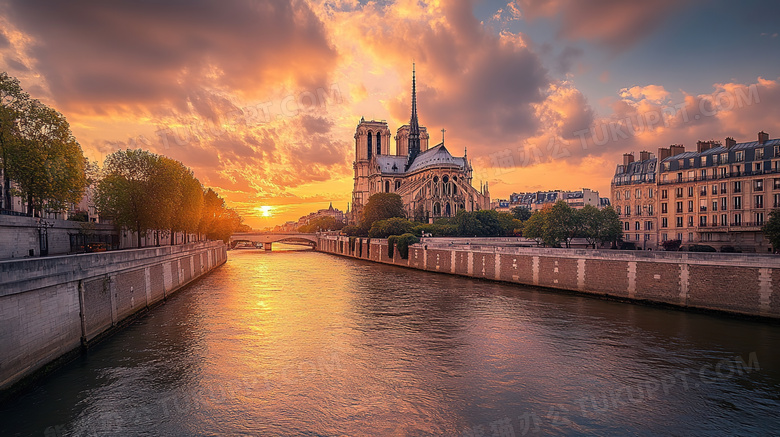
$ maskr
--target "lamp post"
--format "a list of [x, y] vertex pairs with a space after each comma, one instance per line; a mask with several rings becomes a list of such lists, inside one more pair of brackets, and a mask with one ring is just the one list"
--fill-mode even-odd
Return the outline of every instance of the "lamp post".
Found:
[[55, 223], [46, 221], [44, 218], [37, 218], [37, 229], [39, 238], [39, 242], [40, 256], [48, 256], [48, 228], [53, 227]]

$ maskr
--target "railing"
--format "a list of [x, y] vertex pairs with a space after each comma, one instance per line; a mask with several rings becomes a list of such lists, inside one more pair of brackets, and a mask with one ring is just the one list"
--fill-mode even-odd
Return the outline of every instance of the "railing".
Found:
[[[661, 185], [667, 185], [669, 184], [702, 181], [707, 181], [725, 179], [736, 177], [742, 177], [755, 175], [772, 174], [780, 173], [780, 168], [769, 168], [771, 169], [757, 170], [758, 171], [749, 170], [734, 172], [719, 173], [715, 175], [711, 175], [687, 177], [677, 177], [664, 181], [663, 179], [658, 183]], [[780, 186], [776, 186], [775, 189], [780, 189]]]

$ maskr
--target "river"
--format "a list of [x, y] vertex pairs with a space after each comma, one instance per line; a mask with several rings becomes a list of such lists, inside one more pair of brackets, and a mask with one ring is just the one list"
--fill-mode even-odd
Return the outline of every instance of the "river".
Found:
[[238, 250], [230, 252], [227, 263], [60, 369], [16, 399], [0, 406], [1, 435], [297, 435], [312, 436], [409, 435], [507, 436], [592, 434], [605, 435], [780, 434], [780, 324], [608, 301], [530, 287], [510, 285], [382, 265], [307, 251], [285, 250], [276, 244], [273, 252]]

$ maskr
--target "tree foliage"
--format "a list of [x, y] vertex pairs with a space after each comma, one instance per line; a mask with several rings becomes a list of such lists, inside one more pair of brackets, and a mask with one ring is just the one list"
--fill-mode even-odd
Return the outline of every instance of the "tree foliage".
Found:
[[[5, 177], [3, 183], [4, 208], [10, 205], [10, 195], [14, 194], [23, 197], [27, 205], [27, 213], [31, 216], [44, 211], [63, 211], [69, 204], [78, 202], [82, 197], [87, 184], [85, 169], [86, 162], [81, 147], [71, 133], [69, 125], [62, 114], [38, 101], [31, 99], [21, 89], [17, 80], [2, 72], [0, 76], [0, 158]], [[13, 194], [10, 189], [10, 180], [17, 182]]]
[[768, 219], [762, 227], [762, 231], [766, 239], [769, 241], [772, 246], [774, 251], [780, 250], [780, 209], [774, 209], [769, 213]]
[[523, 236], [534, 239], [538, 242], [550, 247], [557, 247], [563, 244], [568, 248], [573, 238], [585, 238], [594, 248], [597, 243], [617, 241], [622, 235], [622, 226], [617, 214], [611, 206], [601, 210], [589, 205], [580, 210], [573, 209], [562, 200], [552, 206], [548, 205], [533, 213], [523, 226]]
[[405, 218], [405, 213], [402, 200], [398, 194], [392, 193], [376, 193], [371, 196], [363, 209], [359, 226], [363, 235], [367, 235], [374, 222], [395, 217]]
[[336, 221], [335, 217], [331, 216], [324, 216], [316, 219], [309, 223], [298, 228], [298, 232], [305, 233], [312, 233], [322, 231], [326, 231], [339, 230], [344, 227], [343, 223]]
[[374, 222], [367, 235], [372, 238], [385, 238], [394, 235], [400, 235], [408, 233], [415, 227], [416, 223], [410, 221], [404, 218], [395, 217]]
[[519, 220], [524, 221], [528, 220], [532, 215], [532, 211], [528, 207], [524, 206], [518, 206], [511, 209], [511, 212], [515, 219]]

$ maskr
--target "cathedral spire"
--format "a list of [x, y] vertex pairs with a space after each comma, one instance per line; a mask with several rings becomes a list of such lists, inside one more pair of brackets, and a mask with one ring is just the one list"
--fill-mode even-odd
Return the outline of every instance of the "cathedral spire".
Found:
[[408, 139], [408, 158], [406, 168], [408, 169], [411, 165], [416, 157], [420, 152], [420, 135], [419, 124], [417, 114], [416, 91], [416, 74], [415, 65], [413, 62], [412, 93], [412, 100], [409, 136]]

